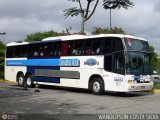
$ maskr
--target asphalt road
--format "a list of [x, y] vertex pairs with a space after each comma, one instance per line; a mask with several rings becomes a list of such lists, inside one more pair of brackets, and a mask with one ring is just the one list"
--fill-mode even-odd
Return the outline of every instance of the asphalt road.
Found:
[[[3, 115], [4, 113], [12, 115], [17, 115], [19, 119], [23, 116], [32, 116], [36, 117], [36, 114], [39, 118], [37, 119], [43, 118], [44, 120], [44, 117], [49, 119], [49, 117], [53, 117], [53, 115], [57, 116], [55, 119], [57, 120], [61, 118], [66, 119], [68, 118], [65, 116], [69, 116], [72, 115], [72, 117], [76, 117], [83, 114], [89, 116], [88, 118], [94, 117], [96, 120], [98, 119], [93, 115], [98, 114], [147, 114], [145, 113], [150, 114], [148, 113], [155, 114], [159, 114], [160, 112], [160, 93], [139, 92], [123, 94], [123, 95], [116, 93], [110, 93], [106, 92], [105, 94], [101, 96], [97, 96], [92, 94], [88, 91], [86, 90], [66, 88], [62, 88], [47, 86], [41, 86], [40, 88], [40, 92], [34, 92], [34, 88], [30, 88], [26, 91], [25, 91], [20, 87], [15, 84], [7, 83], [0, 83], [0, 115]], [[83, 119], [80, 116], [79, 119]], [[64, 116], [62, 115], [65, 114]], [[15, 117], [17, 116], [12, 116]]]

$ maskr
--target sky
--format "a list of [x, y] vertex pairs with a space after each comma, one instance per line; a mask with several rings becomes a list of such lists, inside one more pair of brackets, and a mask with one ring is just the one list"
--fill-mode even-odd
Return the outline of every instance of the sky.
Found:
[[[24, 40], [29, 34], [39, 32], [49, 31], [51, 30], [60, 32], [68, 28], [73, 28], [69, 31], [74, 32], [80, 32], [81, 18], [80, 16], [76, 17], [72, 17], [65, 19], [63, 10], [72, 7], [79, 6], [76, 2], [65, 0], [0, 0], [0, 33], [6, 33], [6, 35], [0, 35], [0, 40], [6, 44], [10, 42], [15, 41]], [[119, 10], [112, 10], [112, 27], [116, 26], [117, 27], [121, 27], [126, 33], [140, 37], [142, 37], [148, 40], [150, 45], [154, 46], [157, 53], [160, 55], [160, 0], [129, 0], [134, 3], [134, 7], [127, 10], [122, 8]], [[102, 6], [102, 0], [100, 0], [97, 8], [94, 14], [91, 19], [87, 21], [85, 28], [86, 32], [89, 36], [95, 27], [109, 27], [109, 10], [104, 10]], [[81, 0], [84, 8], [86, 7], [86, 0]], [[95, 4], [93, 3], [90, 5], [92, 6]]]

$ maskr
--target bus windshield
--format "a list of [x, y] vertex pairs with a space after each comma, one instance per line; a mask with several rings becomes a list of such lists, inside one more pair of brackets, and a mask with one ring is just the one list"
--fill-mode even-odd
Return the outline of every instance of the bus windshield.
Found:
[[129, 50], [133, 50], [144, 51], [148, 52], [149, 50], [149, 46], [147, 41], [139, 40], [137, 39], [125, 38], [126, 49]]
[[128, 57], [127, 70], [127, 74], [140, 75], [146, 75], [151, 74], [150, 65], [149, 53], [132, 52], [128, 52]]

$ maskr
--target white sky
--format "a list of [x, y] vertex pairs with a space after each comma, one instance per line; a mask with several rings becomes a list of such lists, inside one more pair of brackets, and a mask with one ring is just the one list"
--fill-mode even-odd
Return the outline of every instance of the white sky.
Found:
[[[59, 32], [66, 28], [72, 27], [71, 32], [76, 32], [80, 31], [81, 20], [80, 17], [76, 17], [65, 19], [64, 15], [63, 10], [72, 7], [77, 6], [77, 4], [67, 0], [0, 0], [0, 33], [6, 32], [6, 35], [0, 36], [0, 40], [4, 42], [4, 43], [8, 43], [12, 41], [24, 40], [28, 34], [34, 33], [36, 32], [54, 30]], [[134, 35], [148, 39], [150, 44], [154, 46], [159, 55], [160, 53], [160, 0], [131, 0], [135, 5], [134, 7], [127, 10], [123, 9], [117, 10], [112, 10], [112, 26], [120, 27], [128, 33]], [[104, 10], [102, 6], [102, 0], [100, 0], [98, 7], [95, 12], [95, 13], [91, 18], [86, 24], [86, 31], [89, 35], [91, 33], [94, 27], [109, 27], [109, 11]], [[83, 0], [83, 6], [87, 6]]]

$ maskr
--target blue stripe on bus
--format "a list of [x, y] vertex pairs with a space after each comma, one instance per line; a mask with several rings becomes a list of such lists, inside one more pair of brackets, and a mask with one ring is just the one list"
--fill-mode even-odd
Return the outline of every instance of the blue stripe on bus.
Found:
[[34, 75], [35, 73], [35, 69], [44, 69], [48, 70], [46, 69], [53, 70], [60, 70], [60, 67], [56, 67], [48, 66], [49, 67], [45, 66], [47, 67], [41, 66], [28, 66], [27, 68], [27, 72], [33, 73], [31, 74], [35, 77], [33, 77], [33, 81], [44, 82], [56, 83], [60, 83], [60, 78], [50, 77], [39, 77]]
[[43, 82], [56, 83], [60, 83], [60, 78], [50, 77], [34, 77], [33, 80], [39, 82]]
[[29, 59], [27, 60], [6, 60], [6, 65], [9, 66], [69, 66], [78, 67], [79, 65], [80, 64], [78, 59]]

